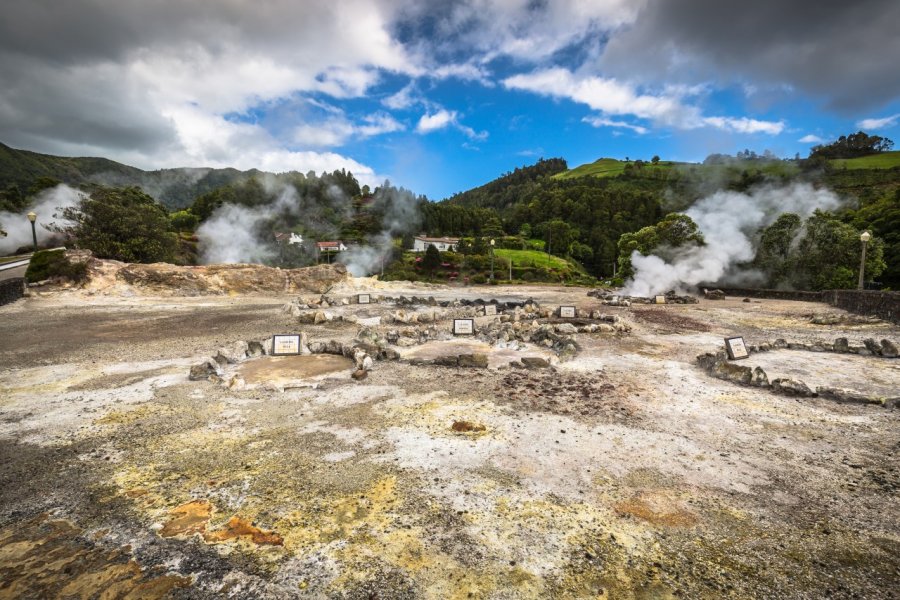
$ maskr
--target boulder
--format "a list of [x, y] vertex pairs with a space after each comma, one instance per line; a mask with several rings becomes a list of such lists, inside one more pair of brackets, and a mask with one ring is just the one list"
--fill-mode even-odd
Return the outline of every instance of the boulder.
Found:
[[744, 385], [750, 385], [753, 379], [753, 371], [751, 367], [738, 365], [727, 361], [717, 361], [713, 367], [711, 373], [717, 378]]
[[880, 398], [874, 398], [854, 391], [841, 388], [836, 388], [820, 386], [816, 388], [817, 394], [821, 397], [842, 403], [863, 404], [873, 404], [884, 405], [884, 399]]
[[455, 355], [449, 356], [440, 356], [434, 359], [434, 365], [457, 367], [455, 366], [459, 366], [459, 357]]
[[244, 341], [238, 341], [231, 345], [220, 348], [217, 352], [215, 359], [219, 364], [236, 364], [246, 359], [250, 345]]
[[528, 369], [534, 369], [549, 368], [550, 364], [547, 360], [541, 357], [523, 357], [519, 360], [521, 361], [521, 365]]
[[555, 330], [557, 333], [569, 335], [576, 334], [578, 331], [575, 325], [568, 323], [564, 323], [556, 325]]
[[354, 380], [360, 381], [366, 379], [368, 375], [368, 371], [362, 369], [358, 369], [352, 373], [351, 376]]
[[218, 364], [213, 359], [208, 359], [203, 362], [192, 366], [190, 370], [189, 377], [190, 380], [206, 380], [213, 376], [217, 376], [219, 371]]
[[761, 367], [754, 367], [750, 384], [757, 387], [769, 387], [770, 385], [767, 374], [765, 372]]
[[459, 367], [470, 368], [488, 368], [488, 358], [486, 354], [480, 353], [475, 353], [473, 354], [460, 354], [458, 357], [458, 363]]
[[251, 341], [247, 342], [247, 354], [248, 358], [253, 358], [265, 355], [266, 353], [266, 348], [265, 344], [269, 342], [269, 340], [263, 342], [257, 341]]
[[833, 344], [833, 348], [834, 352], [843, 353], [850, 353], [851, 351], [848, 339], [844, 337], [835, 339]]
[[868, 338], [864, 340], [864, 344], [867, 350], [872, 354], [877, 356], [881, 355], [882, 349], [881, 345], [872, 338]]
[[772, 389], [777, 392], [785, 395], [799, 397], [811, 397], [816, 395], [806, 384], [801, 381], [787, 378], [780, 378], [772, 381]]
[[893, 358], [897, 358], [900, 354], [900, 350], [896, 344], [886, 338], [881, 341], [881, 355], [885, 357]]

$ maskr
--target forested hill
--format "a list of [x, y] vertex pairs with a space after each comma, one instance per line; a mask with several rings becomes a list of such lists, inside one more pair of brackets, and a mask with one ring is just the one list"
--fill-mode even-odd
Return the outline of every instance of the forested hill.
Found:
[[568, 170], [567, 162], [561, 158], [541, 159], [533, 165], [520, 167], [495, 179], [483, 185], [464, 192], [457, 193], [446, 201], [452, 204], [474, 207], [480, 207], [502, 209], [518, 201], [518, 193], [522, 188], [539, 180]]
[[169, 208], [183, 208], [190, 205], [196, 197], [226, 185], [246, 180], [262, 172], [254, 170], [244, 172], [234, 169], [175, 168], [152, 171], [146, 171], [104, 158], [88, 157], [62, 157], [15, 149], [0, 143], [0, 209], [14, 210], [23, 205], [36, 189], [42, 189], [52, 183], [66, 183], [74, 186], [86, 184], [98, 184], [114, 187], [137, 186]]

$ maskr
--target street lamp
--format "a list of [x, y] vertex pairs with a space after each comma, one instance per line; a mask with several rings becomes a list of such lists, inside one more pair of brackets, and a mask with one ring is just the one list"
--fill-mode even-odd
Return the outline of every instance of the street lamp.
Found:
[[858, 289], [863, 291], [864, 287], [864, 278], [865, 262], [867, 242], [871, 239], [871, 235], [868, 231], [864, 231], [860, 236], [860, 240], [862, 243], [861, 258], [859, 274]]
[[38, 247], [37, 242], [35, 224], [37, 217], [35, 212], [32, 211], [27, 214], [27, 217], [31, 224], [33, 239], [34, 252], [37, 252]]
[[494, 279], [494, 252], [495, 240], [491, 238], [490, 242], [491, 252], [491, 280], [493, 283]]

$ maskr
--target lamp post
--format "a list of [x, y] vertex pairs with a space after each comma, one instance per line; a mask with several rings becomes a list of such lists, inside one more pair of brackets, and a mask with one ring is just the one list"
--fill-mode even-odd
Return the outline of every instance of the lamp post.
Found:
[[33, 242], [34, 252], [37, 252], [38, 247], [37, 242], [35, 224], [37, 216], [35, 212], [31, 211], [27, 215], [28, 220], [30, 221], [32, 230], [33, 238]]
[[860, 241], [862, 242], [861, 259], [859, 273], [858, 290], [864, 290], [864, 278], [865, 262], [867, 242], [871, 239], [871, 235], [868, 231], [864, 231], [860, 236]]
[[494, 279], [494, 252], [495, 240], [491, 238], [490, 242], [491, 254], [491, 280], [493, 283]]

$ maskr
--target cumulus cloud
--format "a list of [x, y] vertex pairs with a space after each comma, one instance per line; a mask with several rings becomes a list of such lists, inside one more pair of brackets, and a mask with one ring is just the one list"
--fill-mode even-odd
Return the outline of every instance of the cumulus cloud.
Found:
[[565, 98], [588, 106], [604, 115], [593, 125], [608, 125], [613, 122], [607, 116], [631, 116], [678, 129], [694, 129], [706, 126], [741, 133], [764, 133], [775, 135], [783, 131], [784, 123], [757, 120], [744, 117], [704, 117], [699, 108], [683, 102], [684, 95], [695, 93], [691, 88], [672, 87], [657, 94], [639, 92], [633, 85], [611, 78], [580, 75], [559, 66], [510, 77], [503, 81], [504, 86], [511, 89], [528, 91], [556, 98]]
[[824, 142], [824, 139], [816, 135], [812, 134], [808, 134], [797, 140], [802, 143], [817, 144]]
[[487, 132], [477, 132], [473, 129], [463, 124], [459, 121], [457, 111], [450, 111], [442, 108], [431, 114], [427, 113], [422, 115], [416, 127], [416, 131], [421, 134], [425, 134], [452, 126], [463, 133], [472, 140], [483, 140], [488, 136]]
[[896, 125], [900, 118], [900, 114], [895, 114], [890, 116], [881, 118], [869, 118], [861, 120], [857, 123], [857, 126], [863, 129], [869, 129], [869, 130], [890, 128]]

